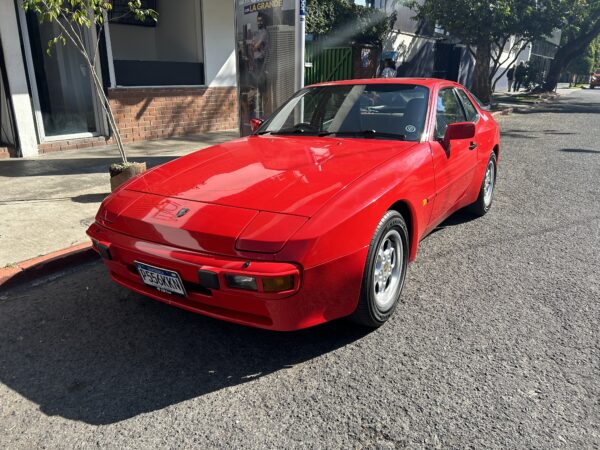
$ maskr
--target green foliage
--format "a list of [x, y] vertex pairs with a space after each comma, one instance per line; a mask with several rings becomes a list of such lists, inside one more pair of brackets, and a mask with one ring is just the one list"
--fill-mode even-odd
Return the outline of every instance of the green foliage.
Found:
[[590, 45], [590, 55], [593, 60], [593, 68], [596, 69], [600, 68], [600, 37], [597, 37]]
[[554, 7], [561, 16], [562, 26], [562, 40], [561, 44], [565, 44], [573, 40], [582, 35], [591, 31], [600, 18], [600, 0], [555, 0]]
[[553, 0], [502, 0], [485, 2], [480, 0], [427, 0], [420, 2], [413, 0], [409, 4], [417, 13], [417, 18], [436, 24], [456, 38], [467, 44], [476, 45], [483, 43], [493, 44], [514, 35], [526, 40], [538, 38], [549, 33], [560, 24], [560, 17], [551, 6]]
[[579, 75], [585, 75], [589, 74], [593, 71], [595, 62], [593, 58], [589, 49], [588, 48], [588, 52], [577, 57], [571, 61], [567, 68], [568, 72]]
[[380, 45], [391, 30], [395, 18], [394, 14], [388, 14], [384, 11], [355, 4], [345, 0], [308, 0], [307, 5], [306, 32], [311, 34], [330, 37], [335, 34], [343, 37], [345, 41]]
[[[600, 0], [556, 0], [552, 2], [554, 10], [560, 14], [562, 35], [560, 45], [550, 66], [544, 88], [547, 92], [555, 89], [561, 73], [576, 59], [585, 54], [589, 47], [600, 35]], [[596, 46], [594, 46], [592, 58], [595, 64], [597, 60]], [[584, 65], [586, 61], [581, 61], [575, 65]]]

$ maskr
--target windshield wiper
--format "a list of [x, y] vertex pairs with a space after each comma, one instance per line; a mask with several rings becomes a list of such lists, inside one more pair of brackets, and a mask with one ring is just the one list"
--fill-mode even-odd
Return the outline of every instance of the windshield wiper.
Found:
[[319, 133], [318, 136], [321, 137], [332, 135], [343, 136], [359, 136], [367, 138], [374, 138], [379, 137], [397, 139], [402, 140], [406, 139], [406, 135], [393, 133], [381, 132], [371, 129], [367, 130], [353, 131], [342, 131], [332, 132], [328, 131]]

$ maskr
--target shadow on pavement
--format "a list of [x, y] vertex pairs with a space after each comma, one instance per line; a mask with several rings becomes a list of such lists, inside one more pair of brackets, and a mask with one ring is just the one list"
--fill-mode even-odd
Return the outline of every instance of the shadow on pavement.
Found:
[[522, 139], [538, 139], [541, 137], [539, 136], [533, 135], [531, 131], [524, 133], [513, 131], [503, 131], [501, 134], [502, 137], [510, 137]]
[[[72, 158], [70, 159], [15, 159], [5, 160], [0, 163], [0, 177], [21, 177], [44, 176], [54, 176], [80, 174], [105, 173], [108, 177], [110, 163], [117, 162], [117, 158]], [[170, 161], [177, 156], [149, 157], [141, 157], [129, 158], [133, 162], [146, 162], [149, 168]]]
[[71, 198], [72, 202], [83, 203], [99, 203], [103, 201], [109, 194], [110, 193], [98, 193], [94, 194], [85, 194], [72, 197]]
[[560, 149], [561, 152], [574, 153], [594, 154], [600, 154], [600, 150], [587, 149], [571, 148], [563, 148], [565, 149]]
[[229, 324], [177, 309], [127, 291], [113, 284], [101, 263], [91, 263], [49, 284], [9, 292], [0, 303], [0, 382], [38, 405], [42, 413], [93, 424], [110, 424], [256, 379], [278, 370], [293, 370], [294, 365], [330, 352], [365, 336], [369, 331], [343, 321], [338, 321], [315, 328], [292, 333], [277, 333]]
[[585, 103], [581, 101], [575, 101], [570, 98], [568, 104], [564, 99], [560, 99], [557, 101], [533, 108], [529, 109], [516, 109], [513, 113], [522, 115], [533, 114], [547, 113], [558, 114], [600, 114], [600, 104], [596, 103]]

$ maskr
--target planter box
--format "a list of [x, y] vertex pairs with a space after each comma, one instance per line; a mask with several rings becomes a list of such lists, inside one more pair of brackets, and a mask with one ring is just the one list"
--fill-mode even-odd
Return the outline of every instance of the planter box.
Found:
[[119, 187], [122, 184], [131, 178], [146, 171], [146, 163], [144, 162], [142, 163], [132, 163], [119, 171], [111, 167], [110, 172], [111, 177], [110, 181], [111, 185], [111, 190], [113, 191]]

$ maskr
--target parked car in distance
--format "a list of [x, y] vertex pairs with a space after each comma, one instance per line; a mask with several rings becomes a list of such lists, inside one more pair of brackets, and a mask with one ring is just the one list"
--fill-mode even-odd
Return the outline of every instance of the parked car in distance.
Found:
[[600, 68], [599, 68], [591, 75], [590, 84], [590, 88], [593, 89], [598, 86], [600, 86]]
[[153, 169], [129, 181], [105, 199], [87, 232], [116, 282], [138, 293], [194, 312], [240, 324], [281, 331], [301, 329], [346, 316], [365, 326], [376, 327], [387, 321], [398, 306], [409, 262], [415, 259], [420, 240], [455, 211], [468, 206], [475, 215], [485, 215], [491, 207], [500, 152], [498, 126], [491, 114], [483, 109], [463, 86], [446, 80], [405, 78], [356, 80], [325, 83], [302, 89], [265, 121], [253, 119], [253, 135], [189, 154]]

